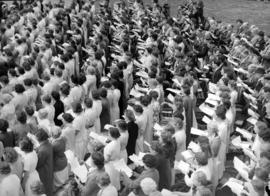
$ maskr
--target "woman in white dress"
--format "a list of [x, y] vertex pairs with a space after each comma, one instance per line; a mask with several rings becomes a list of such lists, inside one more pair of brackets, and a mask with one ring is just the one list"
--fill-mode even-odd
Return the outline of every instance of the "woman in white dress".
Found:
[[87, 133], [85, 127], [85, 118], [84, 113], [82, 107], [80, 103], [76, 103], [73, 108], [74, 118], [73, 122], [72, 123], [75, 130], [76, 131], [75, 154], [78, 158], [79, 160], [83, 160], [86, 152], [87, 142]]
[[93, 105], [92, 107], [96, 114], [95, 129], [96, 132], [99, 133], [101, 132], [100, 115], [102, 110], [102, 103], [100, 99], [100, 96], [98, 90], [93, 90], [92, 93]]
[[177, 149], [175, 157], [175, 160], [178, 161], [183, 160], [182, 154], [181, 153], [186, 150], [186, 135], [185, 130], [183, 124], [184, 117], [183, 116], [180, 112], [175, 112], [173, 115], [173, 124], [175, 128], [175, 132], [173, 136], [175, 139], [177, 145]]
[[119, 105], [119, 101], [121, 94], [120, 90], [116, 88], [117, 84], [117, 83], [114, 79], [112, 82], [112, 88], [111, 86], [112, 90], [113, 98], [110, 112], [111, 116], [111, 122], [113, 122], [118, 119], [120, 119], [120, 112]]
[[111, 141], [110, 143], [106, 145], [104, 149], [105, 167], [105, 171], [109, 174], [111, 182], [112, 185], [116, 187], [117, 190], [121, 189], [120, 188], [120, 175], [119, 171], [116, 170], [113, 164], [114, 162], [120, 159], [121, 144], [120, 143], [119, 137], [121, 136], [118, 129], [114, 127], [113, 127], [109, 129], [109, 137]]
[[32, 141], [28, 138], [24, 138], [20, 143], [20, 151], [23, 159], [24, 169], [24, 175], [22, 183], [22, 186], [25, 192], [25, 195], [30, 196], [34, 196], [34, 195], [31, 190], [31, 185], [35, 182], [40, 180], [38, 172], [37, 173], [36, 168], [38, 161], [38, 157], [36, 153], [33, 149], [33, 145]]
[[218, 160], [219, 160], [221, 165], [220, 168], [218, 176], [219, 176], [219, 180], [223, 175], [224, 170], [225, 171], [226, 153], [228, 138], [229, 130], [228, 126], [228, 122], [226, 118], [226, 110], [225, 106], [221, 105], [219, 106], [217, 106], [214, 117], [214, 123], [216, 127], [217, 125], [218, 130], [218, 134], [221, 140], [220, 150], [219, 151], [218, 156]]
[[123, 120], [119, 120], [117, 123], [117, 127], [119, 130], [121, 137], [120, 135], [120, 139], [119, 137], [121, 147], [120, 156], [121, 160], [123, 158], [127, 164], [127, 162], [128, 156], [126, 147], [127, 147], [128, 140], [129, 138], [129, 134], [127, 130], [127, 123]]

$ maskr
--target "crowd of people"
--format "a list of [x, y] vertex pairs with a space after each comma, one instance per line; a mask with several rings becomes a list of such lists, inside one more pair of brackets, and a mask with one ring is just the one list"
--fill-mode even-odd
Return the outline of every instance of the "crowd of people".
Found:
[[[7, 196], [155, 196], [264, 196], [269, 194], [270, 152], [270, 37], [257, 27], [239, 19], [236, 25], [228, 24], [211, 17], [205, 17], [203, 0], [188, 0], [181, 3], [176, 16], [171, 16], [169, 3], [153, 0], [150, 5], [144, 4], [143, 0], [111, 2], [109, 0], [99, 1], [92, 0], [56, 1], [45, 1], [23, 1], [21, 5], [16, 1], [12, 5], [2, 4], [0, 30], [0, 196]], [[229, 164], [234, 167], [233, 172], [228, 171]]]

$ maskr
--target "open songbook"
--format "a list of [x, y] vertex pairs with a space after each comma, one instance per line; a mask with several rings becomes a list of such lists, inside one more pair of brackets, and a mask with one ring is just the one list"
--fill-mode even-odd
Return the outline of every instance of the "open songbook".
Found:
[[179, 170], [184, 174], [188, 174], [191, 169], [189, 164], [181, 160], [180, 162], [175, 162], [175, 164], [174, 169]]
[[245, 194], [249, 195], [247, 191], [245, 190], [244, 189], [243, 182], [234, 178], [230, 178], [223, 186], [227, 186], [230, 187], [231, 191], [237, 195], [237, 196], [241, 196], [242, 193], [247, 193]]
[[240, 133], [242, 136], [249, 140], [251, 140], [253, 136], [254, 135], [246, 130], [242, 129], [238, 127], [236, 127], [236, 132]]
[[241, 177], [247, 181], [249, 181], [249, 172], [248, 174], [249, 169], [247, 165], [240, 160], [239, 158], [235, 157], [234, 158], [233, 162], [234, 166], [234, 167], [238, 172], [241, 176]]
[[129, 158], [135, 165], [140, 166], [144, 166], [144, 164], [142, 160], [144, 156], [146, 153], [139, 152], [139, 155], [134, 154], [129, 156]]
[[108, 140], [108, 138], [102, 135], [100, 135], [92, 131], [89, 136], [95, 140], [99, 142], [104, 145], [106, 145]]
[[209, 106], [208, 106], [204, 103], [200, 105], [199, 108], [202, 112], [211, 117], [213, 116], [215, 112], [214, 108], [212, 108]]
[[133, 173], [132, 169], [129, 168], [125, 162], [124, 159], [120, 159], [120, 160], [115, 161], [114, 160], [113, 165], [116, 170], [124, 172], [128, 177], [130, 177], [134, 174]]

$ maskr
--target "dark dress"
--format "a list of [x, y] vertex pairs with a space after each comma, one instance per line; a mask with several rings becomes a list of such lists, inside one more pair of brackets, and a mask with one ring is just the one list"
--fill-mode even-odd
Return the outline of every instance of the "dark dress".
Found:
[[101, 98], [102, 106], [102, 110], [100, 115], [101, 131], [104, 131], [104, 127], [106, 124], [110, 124], [110, 107], [109, 102], [107, 98]]
[[56, 126], [60, 126], [62, 125], [62, 121], [57, 119], [58, 116], [62, 113], [64, 113], [64, 105], [62, 101], [60, 100], [59, 100], [55, 102], [54, 106], [55, 110], [54, 121]]
[[53, 196], [53, 148], [50, 142], [48, 140], [43, 142], [42, 142], [38, 149], [37, 148], [38, 157], [37, 170], [39, 174], [40, 179], [44, 186], [46, 196]]
[[[134, 122], [129, 122], [127, 123], [129, 136], [127, 145], [126, 147], [128, 156], [135, 154], [135, 150], [136, 142], [138, 135], [138, 125]], [[130, 160], [129, 161], [130, 163]]]
[[158, 170], [160, 178], [159, 183], [159, 190], [166, 189], [170, 190], [171, 179], [172, 181], [171, 172], [170, 160], [165, 158], [165, 156], [160, 154], [159, 154], [155, 155], [157, 162], [156, 169]]
[[191, 138], [190, 137], [191, 127], [192, 129], [193, 123], [193, 108], [194, 104], [192, 98], [189, 96], [184, 96], [183, 99], [183, 105], [185, 110], [186, 122], [186, 145], [188, 146], [189, 143]]
[[66, 143], [65, 138], [60, 138], [56, 140], [52, 143], [53, 149], [53, 157], [54, 163], [53, 167], [55, 172], [60, 171], [61, 171], [66, 168], [67, 164], [67, 159], [64, 153], [66, 148]]

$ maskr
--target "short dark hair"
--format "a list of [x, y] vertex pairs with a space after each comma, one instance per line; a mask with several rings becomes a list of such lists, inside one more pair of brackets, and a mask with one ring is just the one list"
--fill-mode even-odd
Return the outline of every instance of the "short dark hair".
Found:
[[143, 159], [143, 163], [148, 167], [150, 168], [154, 168], [156, 165], [157, 161], [155, 156], [150, 154], [145, 154], [147, 155], [144, 155]]
[[48, 134], [43, 128], [39, 128], [36, 133], [35, 135], [38, 141], [40, 142], [45, 141], [49, 138]]
[[42, 97], [42, 101], [43, 101], [49, 104], [51, 103], [51, 99], [50, 95], [45, 95]]
[[5, 132], [7, 132], [7, 130], [9, 126], [9, 124], [7, 120], [1, 119], [0, 120], [0, 131]]
[[120, 133], [118, 129], [119, 128], [114, 127], [110, 127], [109, 130], [109, 132], [112, 138], [118, 139], [120, 137]]
[[135, 112], [142, 114], [143, 113], [143, 109], [142, 106], [136, 104], [136, 105], [133, 106]]
[[32, 116], [33, 115], [35, 111], [33, 107], [31, 106], [26, 106], [25, 109], [26, 114], [30, 116]]
[[91, 156], [92, 159], [94, 164], [96, 165], [98, 169], [102, 169], [104, 168], [104, 164], [105, 160], [103, 154], [99, 152], [93, 152]]
[[102, 88], [98, 91], [100, 91], [100, 95], [102, 98], [106, 98], [107, 96], [107, 90], [104, 88]]
[[27, 116], [25, 112], [24, 111], [20, 111], [16, 113], [16, 115], [17, 119], [20, 123], [25, 124], [27, 120]]
[[15, 87], [15, 92], [18, 93], [23, 93], [25, 90], [24, 86], [21, 84], [16, 84]]
[[226, 109], [224, 105], [221, 105], [217, 106], [217, 107], [215, 112], [217, 116], [218, 117], [223, 120], [227, 119], [226, 118]]
[[27, 152], [32, 152], [34, 148], [33, 142], [29, 139], [31, 138], [25, 137], [19, 142], [19, 145], [22, 151]]
[[58, 91], [52, 91], [51, 96], [52, 96], [54, 100], [59, 101], [60, 99], [60, 95]]

